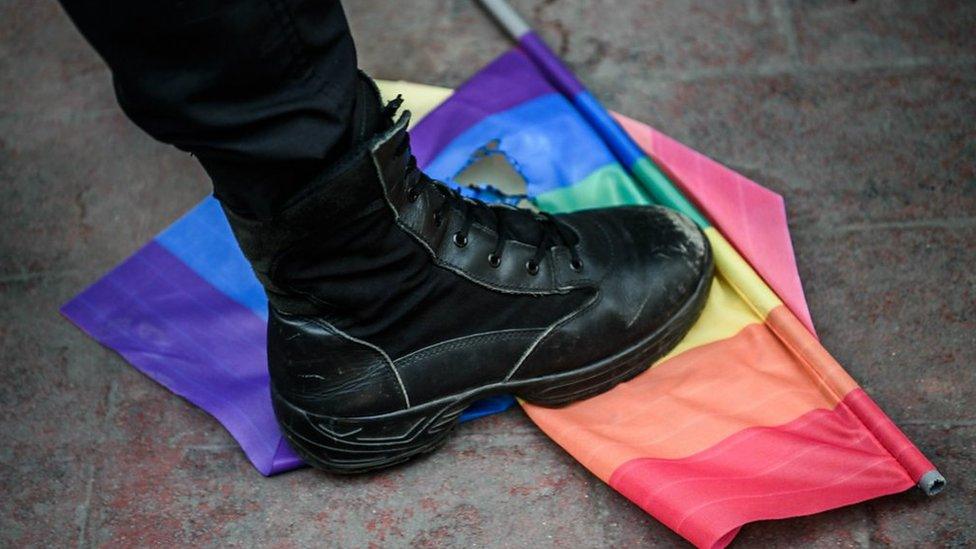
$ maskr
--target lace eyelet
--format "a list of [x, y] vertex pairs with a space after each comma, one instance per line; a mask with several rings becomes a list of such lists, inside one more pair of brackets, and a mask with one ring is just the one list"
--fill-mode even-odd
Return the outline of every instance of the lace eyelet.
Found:
[[412, 203], [415, 202], [419, 198], [420, 194], [418, 189], [412, 188], [408, 190], [407, 197], [408, 201]]
[[466, 246], [468, 242], [467, 236], [458, 232], [453, 234], [453, 242], [457, 247], [462, 248]]
[[534, 276], [538, 274], [540, 268], [539, 264], [531, 260], [526, 262], [525, 267], [528, 274]]
[[488, 256], [488, 264], [493, 268], [498, 268], [501, 263], [501, 257], [491, 252]]
[[583, 261], [578, 259], [574, 259], [570, 262], [570, 266], [573, 271], [578, 272], [582, 271], [583, 267]]

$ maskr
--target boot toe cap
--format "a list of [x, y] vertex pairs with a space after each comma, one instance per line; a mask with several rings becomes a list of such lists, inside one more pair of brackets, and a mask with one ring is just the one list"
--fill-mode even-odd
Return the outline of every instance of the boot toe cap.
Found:
[[649, 363], [676, 344], [698, 316], [709, 288], [712, 272], [711, 250], [704, 234], [692, 221], [682, 214], [660, 207], [628, 207], [585, 211], [567, 216], [566, 220], [580, 235], [580, 252], [594, 292], [591, 302], [566, 321], [555, 327], [528, 358], [519, 373], [521, 378], [566, 371], [620, 356], [646, 356]]
[[687, 217], [675, 211], [658, 207], [629, 209], [625, 212], [619, 212], [616, 225], [618, 235], [613, 264], [601, 286], [608, 315], [607, 321], [618, 326], [622, 339], [636, 340], [665, 325], [699, 292], [711, 273], [711, 260], [708, 242], [701, 230]]

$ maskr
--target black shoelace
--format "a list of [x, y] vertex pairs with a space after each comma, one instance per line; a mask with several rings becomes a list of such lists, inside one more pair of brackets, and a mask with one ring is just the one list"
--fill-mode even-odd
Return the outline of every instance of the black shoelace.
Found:
[[[536, 213], [527, 210], [501, 206], [493, 206], [472, 198], [465, 197], [458, 191], [429, 177], [418, 168], [415, 157], [411, 154], [408, 162], [405, 177], [408, 200], [415, 202], [428, 186], [435, 190], [442, 198], [434, 212], [434, 222], [438, 227], [442, 224], [450, 208], [459, 212], [463, 220], [460, 228], [453, 236], [453, 243], [460, 248], [467, 246], [469, 230], [476, 221], [495, 230], [497, 237], [494, 249], [486, 258], [490, 266], [494, 268], [500, 267], [507, 241], [518, 240], [503, 215], [499, 213], [499, 208], [531, 217], [542, 235], [533, 257], [525, 263], [526, 271], [531, 275], [536, 275], [539, 271], [541, 263], [550, 247], [565, 246], [571, 253], [570, 267], [577, 272], [583, 269], [583, 263], [576, 248], [578, 242], [574, 233], [552, 215], [544, 212]], [[398, 150], [398, 154], [405, 154], [409, 146], [409, 136], [406, 136]]]

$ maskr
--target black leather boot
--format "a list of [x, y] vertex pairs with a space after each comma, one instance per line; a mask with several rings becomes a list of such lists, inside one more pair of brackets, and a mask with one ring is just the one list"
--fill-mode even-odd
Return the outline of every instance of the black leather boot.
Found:
[[254, 220], [226, 211], [236, 236], [270, 297], [268, 351], [273, 403], [283, 431], [296, 451], [313, 466], [334, 472], [353, 473], [385, 467], [438, 447], [456, 424], [459, 414], [476, 399], [509, 392], [535, 404], [558, 406], [601, 393], [645, 370], [681, 339], [699, 315], [709, 289], [713, 265], [707, 240], [691, 220], [660, 207], [627, 207], [551, 215], [470, 201], [419, 171], [408, 148], [408, 112], [402, 116], [314, 180], [271, 220]]

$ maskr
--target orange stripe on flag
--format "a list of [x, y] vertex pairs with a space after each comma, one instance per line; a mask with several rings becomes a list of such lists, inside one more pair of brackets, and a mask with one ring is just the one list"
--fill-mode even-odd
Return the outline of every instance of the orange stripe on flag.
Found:
[[[809, 365], [783, 343], [767, 324], [755, 323], [749, 325], [732, 337], [695, 347], [666, 360], [632, 380], [602, 395], [558, 409], [524, 405], [526, 412], [546, 433], [605, 482], [622, 463], [639, 458], [679, 459], [700, 452], [739, 431], [752, 427], [782, 425], [816, 409], [833, 409], [843, 396], [834, 389], [852, 389], [857, 386], [839, 382], [830, 386], [813, 382]], [[778, 323], [778, 330], [793, 329], [786, 323]], [[779, 309], [792, 317], [781, 305], [770, 316], [776, 316]]]
[[787, 342], [795, 356], [810, 368], [813, 382], [821, 384], [840, 399], [859, 386], [856, 382], [805, 327], [790, 310], [783, 307], [778, 307], [770, 312], [765, 323], [778, 335], [781, 341]]

